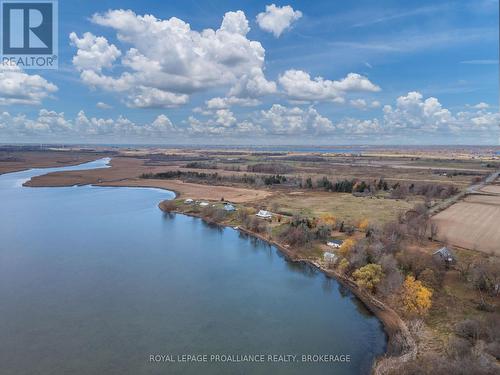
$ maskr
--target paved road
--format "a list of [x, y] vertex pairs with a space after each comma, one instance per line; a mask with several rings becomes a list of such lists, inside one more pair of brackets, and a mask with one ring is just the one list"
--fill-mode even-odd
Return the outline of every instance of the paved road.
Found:
[[496, 195], [498, 194], [490, 193], [484, 193], [480, 191], [482, 188], [489, 184], [493, 182], [498, 178], [500, 174], [500, 170], [497, 170], [491, 174], [483, 181], [475, 185], [470, 186], [467, 190], [466, 190], [468, 194], [481, 194]]
[[447, 199], [433, 207], [428, 211], [431, 216], [442, 211], [460, 200], [466, 196], [470, 194], [495, 195], [500, 195], [500, 194], [486, 192], [482, 192], [481, 189], [487, 185], [495, 181], [500, 175], [500, 170], [497, 170], [489, 175], [488, 177], [479, 183], [469, 187], [464, 191], [458, 194]]

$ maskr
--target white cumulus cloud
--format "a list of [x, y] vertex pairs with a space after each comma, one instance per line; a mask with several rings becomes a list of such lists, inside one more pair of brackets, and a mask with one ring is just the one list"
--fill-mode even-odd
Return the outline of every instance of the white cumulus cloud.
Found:
[[104, 102], [100, 102], [102, 101], [96, 103], [96, 107], [100, 109], [111, 109], [112, 107], [112, 106]]
[[271, 134], [288, 135], [311, 134], [320, 134], [333, 131], [335, 128], [331, 120], [321, 115], [312, 106], [305, 110], [298, 107], [288, 107], [278, 104], [274, 104], [268, 111], [264, 110], [260, 112], [260, 122], [267, 130]]
[[15, 64], [3, 64], [0, 68], [0, 105], [10, 105], [17, 104], [36, 105], [40, 104], [43, 100], [58, 90], [57, 86], [49, 82], [38, 74], [28, 74]]
[[126, 139], [127, 137], [138, 138], [158, 139], [158, 137], [167, 137], [182, 131], [174, 126], [170, 119], [162, 114], [158, 116], [151, 122], [140, 124], [134, 122], [121, 115], [116, 118], [108, 118], [90, 117], [82, 110], [72, 119], [66, 117], [64, 113], [45, 109], [41, 109], [36, 117], [30, 118], [22, 114], [13, 115], [8, 112], [0, 112], [0, 139], [20, 139], [20, 137], [31, 137], [36, 136], [46, 140], [52, 137], [79, 139], [95, 138], [101, 140], [104, 135], [110, 139]]
[[69, 37], [72, 45], [78, 47], [77, 54], [73, 57], [72, 61], [75, 67], [80, 70], [95, 70], [99, 72], [104, 68], [110, 68], [115, 60], [122, 54], [115, 45], [109, 44], [106, 38], [102, 37], [97, 37], [89, 32], [84, 33], [82, 38], [78, 38], [76, 33], [72, 32]]
[[[192, 30], [189, 24], [178, 18], [159, 19], [152, 15], [138, 15], [130, 10], [110, 10], [106, 12], [94, 14], [91, 19], [93, 23], [113, 29], [123, 46], [121, 51], [102, 37], [97, 37], [87, 32], [80, 38], [74, 33], [69, 34], [71, 41], [78, 48], [72, 63], [80, 70], [82, 81], [92, 87], [123, 94], [126, 105], [142, 108], [179, 106], [187, 103], [191, 94], [213, 88], [227, 87], [231, 89], [231, 96], [254, 97], [274, 92], [276, 87], [274, 82], [267, 81], [263, 73], [265, 56], [265, 50], [259, 42], [248, 39], [247, 34], [250, 29], [245, 15], [242, 11], [226, 12], [219, 29]], [[89, 64], [92, 58], [97, 60], [96, 65]], [[113, 69], [116, 65], [120, 69]]]
[[302, 12], [294, 9], [289, 5], [281, 7], [272, 4], [266, 6], [265, 12], [259, 13], [256, 18], [257, 23], [262, 30], [272, 33], [277, 39], [286, 30], [290, 28], [293, 23], [302, 17]]
[[331, 101], [341, 103], [345, 102], [345, 95], [350, 92], [376, 92], [380, 91], [380, 87], [374, 84], [367, 78], [356, 73], [350, 73], [345, 77], [338, 81], [327, 80], [322, 77], [318, 77], [312, 78], [308, 73], [301, 70], [292, 70], [285, 71], [279, 78], [278, 81], [284, 92], [290, 100], [299, 101]]
[[215, 97], [205, 101], [207, 109], [211, 110], [212, 109], [222, 109], [229, 108], [234, 105], [239, 106], [249, 107], [259, 105], [260, 101], [256, 99], [249, 98], [227, 97]]

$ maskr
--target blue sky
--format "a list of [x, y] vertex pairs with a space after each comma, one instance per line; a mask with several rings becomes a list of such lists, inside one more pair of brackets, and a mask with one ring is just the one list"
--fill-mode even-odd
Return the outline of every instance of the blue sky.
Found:
[[499, 20], [497, 0], [441, 2], [431, 1], [356, 1], [348, 2], [314, 1], [261, 2], [257, 1], [194, 1], [172, 2], [148, 1], [60, 1], [59, 6], [59, 70], [26, 70], [13, 66], [0, 68], [0, 142], [174, 143], [295, 144], [499, 144], [498, 90]]

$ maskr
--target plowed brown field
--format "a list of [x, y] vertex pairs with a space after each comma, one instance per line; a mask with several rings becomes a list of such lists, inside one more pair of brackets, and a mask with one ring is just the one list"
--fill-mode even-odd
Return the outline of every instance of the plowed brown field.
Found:
[[500, 256], [500, 196], [491, 196], [471, 195], [434, 216], [431, 220], [438, 225], [438, 239], [449, 244], [487, 253], [493, 253]]

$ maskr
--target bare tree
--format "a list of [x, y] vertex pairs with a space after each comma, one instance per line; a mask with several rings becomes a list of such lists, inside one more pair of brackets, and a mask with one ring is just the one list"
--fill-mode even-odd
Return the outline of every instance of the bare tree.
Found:
[[431, 240], [435, 240], [438, 234], [439, 230], [437, 223], [433, 222], [431, 222], [430, 229], [430, 236]]

